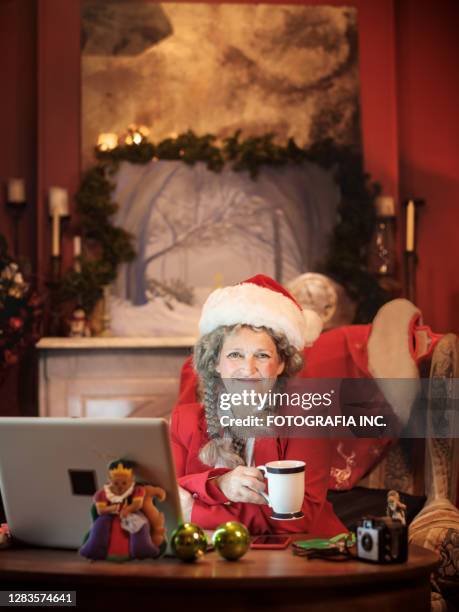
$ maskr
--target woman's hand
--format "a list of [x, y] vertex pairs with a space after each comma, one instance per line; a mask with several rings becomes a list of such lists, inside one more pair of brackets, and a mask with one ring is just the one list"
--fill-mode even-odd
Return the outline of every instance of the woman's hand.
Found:
[[179, 486], [178, 486], [180, 501], [182, 512], [184, 522], [191, 522], [191, 517], [192, 509], [194, 501], [193, 496], [186, 490]]
[[260, 470], [252, 467], [243, 466], [239, 466], [232, 470], [215, 479], [217, 485], [220, 489], [230, 501], [258, 504], [267, 504], [266, 500], [258, 493], [264, 491], [265, 487], [263, 476]]

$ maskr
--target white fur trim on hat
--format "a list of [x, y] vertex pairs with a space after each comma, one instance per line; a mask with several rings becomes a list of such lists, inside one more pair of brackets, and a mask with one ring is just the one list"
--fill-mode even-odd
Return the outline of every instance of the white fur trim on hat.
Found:
[[322, 327], [321, 318], [312, 310], [301, 310], [293, 300], [279, 292], [250, 283], [243, 283], [238, 285], [218, 289], [212, 292], [204, 304], [199, 324], [200, 335], [204, 335], [210, 333], [220, 326], [227, 326], [241, 324], [256, 326], [264, 326], [278, 332], [285, 334], [289, 342], [299, 350], [303, 349], [305, 345], [311, 344], [320, 334]]
[[323, 328], [324, 322], [321, 316], [315, 311], [311, 309], [303, 309], [303, 316], [305, 320], [306, 331], [305, 334], [305, 346], [311, 346], [320, 335]]

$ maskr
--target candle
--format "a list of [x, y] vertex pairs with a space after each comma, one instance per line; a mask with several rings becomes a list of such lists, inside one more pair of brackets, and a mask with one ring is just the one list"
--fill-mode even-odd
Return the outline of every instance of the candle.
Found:
[[78, 257], [81, 256], [81, 236], [77, 235], [73, 237], [74, 251], [74, 257]]
[[81, 255], [82, 250], [81, 247], [82, 243], [81, 242], [81, 236], [76, 235], [78, 236], [74, 236], [73, 240], [74, 260], [75, 258], [74, 264], [74, 268], [75, 272], [81, 272], [81, 264], [79, 260], [78, 259]]
[[59, 257], [60, 253], [60, 217], [58, 211], [54, 210], [52, 217], [52, 257]]
[[25, 183], [24, 179], [20, 178], [12, 178], [8, 180], [7, 193], [7, 201], [10, 203], [17, 203], [17, 204], [26, 202], [25, 189]]
[[99, 150], [103, 151], [107, 151], [112, 150], [118, 146], [118, 137], [116, 133], [101, 133], [98, 137], [97, 146]]
[[375, 200], [375, 207], [377, 215], [383, 217], [391, 216], [395, 216], [395, 205], [394, 198], [390, 196], [382, 195], [384, 196], [378, 196]]
[[68, 194], [67, 190], [59, 187], [51, 187], [49, 190], [49, 212], [50, 216], [53, 216], [55, 211], [59, 215], [64, 217], [69, 215]]
[[415, 232], [415, 205], [413, 200], [409, 200], [407, 205], [406, 220], [406, 251], [410, 252], [414, 252]]

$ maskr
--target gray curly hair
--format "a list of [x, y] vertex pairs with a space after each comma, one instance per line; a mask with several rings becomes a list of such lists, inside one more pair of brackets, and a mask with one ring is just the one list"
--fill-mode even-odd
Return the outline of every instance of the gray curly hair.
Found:
[[219, 465], [232, 468], [245, 464], [243, 457], [246, 443], [227, 427], [227, 435], [222, 436], [220, 422], [218, 416], [218, 399], [223, 385], [221, 377], [216, 370], [225, 337], [238, 331], [243, 327], [247, 327], [255, 331], [264, 331], [273, 339], [279, 356], [284, 365], [284, 369], [277, 379], [276, 386], [282, 386], [288, 378], [297, 373], [303, 367], [303, 357], [301, 352], [289, 343], [285, 335], [274, 331], [269, 328], [239, 324], [231, 326], [220, 326], [210, 333], [202, 336], [196, 344], [194, 349], [193, 360], [195, 370], [199, 377], [199, 395], [204, 405], [209, 441], [200, 449], [199, 458], [205, 464], [211, 466]]

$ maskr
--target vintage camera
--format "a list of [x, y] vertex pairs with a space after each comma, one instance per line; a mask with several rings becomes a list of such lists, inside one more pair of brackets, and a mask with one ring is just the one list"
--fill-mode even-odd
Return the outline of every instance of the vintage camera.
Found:
[[408, 557], [408, 539], [407, 528], [402, 522], [390, 519], [389, 517], [367, 517], [359, 521], [357, 529], [357, 557], [362, 560], [369, 561], [376, 563], [401, 563], [406, 561]]

